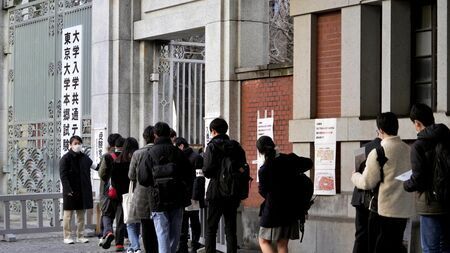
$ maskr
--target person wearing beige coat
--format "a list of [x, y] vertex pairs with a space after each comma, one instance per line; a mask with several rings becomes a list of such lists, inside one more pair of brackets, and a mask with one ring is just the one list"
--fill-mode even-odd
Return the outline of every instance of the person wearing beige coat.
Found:
[[395, 177], [411, 169], [410, 158], [410, 147], [397, 136], [398, 128], [398, 121], [395, 114], [389, 112], [380, 114], [377, 118], [377, 124], [379, 136], [382, 139], [381, 144], [384, 150], [387, 161], [383, 167], [383, 179], [380, 165], [377, 159], [378, 157], [376, 150], [372, 150], [369, 154], [366, 161], [366, 166], [362, 174], [357, 172], [353, 173], [351, 180], [357, 188], [365, 190], [373, 189], [380, 183], [378, 198], [378, 214], [371, 212], [372, 223], [379, 227], [370, 234], [371, 230], [369, 227], [369, 237], [373, 239], [374, 243], [368, 245], [375, 249], [369, 249], [374, 252], [406, 252], [406, 248], [402, 245], [403, 235], [406, 225], [407, 219], [415, 214], [414, 203], [414, 198], [412, 194], [403, 190], [403, 182], [399, 181]]

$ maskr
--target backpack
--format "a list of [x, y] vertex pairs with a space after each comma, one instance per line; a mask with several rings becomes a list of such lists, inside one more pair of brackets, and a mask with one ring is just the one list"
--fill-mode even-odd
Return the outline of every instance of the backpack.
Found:
[[383, 146], [380, 146], [376, 148], [377, 156], [377, 160], [380, 166], [380, 181], [375, 188], [370, 191], [369, 190], [370, 195], [369, 210], [376, 213], [378, 212], [378, 198], [379, 188], [381, 183], [384, 179], [384, 175], [383, 168], [388, 159], [385, 155], [385, 152]]
[[433, 179], [433, 186], [432, 190], [434, 195], [436, 199], [446, 210], [450, 210], [450, 145], [448, 141], [441, 141], [436, 145], [435, 150], [434, 168]]
[[157, 158], [153, 151], [154, 150], [149, 150], [149, 154], [155, 163], [152, 168], [151, 174], [152, 172], [153, 183], [151, 192], [154, 203], [152, 203], [156, 209], [163, 210], [170, 210], [180, 205], [180, 199], [183, 198], [186, 188], [182, 182], [178, 171], [177, 166], [174, 162], [169, 161], [167, 157], [163, 157]]
[[237, 141], [231, 140], [225, 140], [223, 146], [217, 147], [222, 151], [223, 155], [219, 172], [218, 183], [218, 190], [221, 196], [225, 198], [243, 200], [248, 198], [250, 184], [253, 179], [250, 176], [250, 168], [246, 161], [245, 152]]
[[300, 243], [302, 242], [304, 235], [304, 228], [305, 230], [304, 224], [310, 208], [313, 205], [314, 201], [313, 196], [314, 190], [314, 186], [312, 180], [307, 176], [303, 173], [300, 173], [295, 181], [297, 183], [299, 195], [299, 205], [298, 209], [299, 218], [298, 216], [299, 222], [299, 228], [302, 235], [300, 239]]

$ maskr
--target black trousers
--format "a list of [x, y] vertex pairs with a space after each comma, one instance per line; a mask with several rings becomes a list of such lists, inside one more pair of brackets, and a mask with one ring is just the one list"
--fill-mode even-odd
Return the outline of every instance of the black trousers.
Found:
[[366, 207], [362, 206], [358, 206], [354, 208], [356, 208], [355, 227], [356, 230], [355, 235], [355, 240], [353, 249], [353, 253], [368, 253], [369, 251], [369, 247], [368, 243], [369, 239], [369, 232], [368, 228], [369, 222], [369, 212], [370, 212]]
[[369, 248], [371, 252], [378, 253], [406, 253], [407, 251], [406, 247], [403, 244], [403, 237], [406, 226], [407, 220], [406, 218], [393, 218], [381, 216], [373, 212], [370, 212], [369, 219]]
[[194, 248], [199, 246], [198, 245], [199, 241], [201, 232], [201, 226], [199, 216], [199, 211], [184, 211], [183, 217], [182, 228], [180, 237], [179, 248], [179, 252], [188, 252], [189, 227], [189, 221], [190, 221], [192, 236], [191, 240]]
[[114, 211], [111, 213], [110, 211], [109, 213], [102, 216], [102, 222], [104, 227], [103, 232], [103, 237], [106, 237], [107, 234], [113, 232], [113, 224], [114, 220], [116, 220], [115, 241], [116, 245], [123, 245], [124, 243], [124, 239], [126, 235], [126, 226], [124, 223], [124, 221], [122, 205], [119, 204], [112, 209], [110, 209]]
[[146, 253], [158, 253], [158, 245], [157, 236], [154, 224], [152, 219], [148, 218], [150, 219], [143, 219], [141, 220], [142, 228], [142, 239], [144, 248]]
[[207, 217], [205, 239], [205, 247], [206, 253], [216, 253], [216, 239], [217, 231], [220, 220], [223, 214], [225, 225], [226, 242], [227, 248], [227, 253], [237, 253], [237, 237], [236, 233], [237, 221], [237, 208], [239, 207], [240, 201], [236, 200], [223, 200], [221, 201], [213, 201], [209, 202], [207, 210]]

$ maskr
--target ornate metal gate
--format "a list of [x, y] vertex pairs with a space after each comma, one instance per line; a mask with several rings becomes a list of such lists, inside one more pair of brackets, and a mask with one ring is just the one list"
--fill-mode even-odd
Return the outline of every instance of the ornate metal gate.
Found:
[[184, 137], [191, 144], [203, 144], [204, 136], [204, 102], [205, 82], [204, 78], [205, 72], [205, 53], [204, 36], [199, 37], [191, 37], [187, 39], [173, 40], [167, 43], [162, 43], [159, 48], [159, 63], [158, 67], [159, 79], [157, 90], [154, 90], [155, 103], [154, 108], [155, 121], [160, 120], [169, 123], [177, 132], [178, 136]]
[[[91, 38], [91, 0], [46, 0], [28, 1], [24, 0], [14, 8], [9, 10], [9, 53], [8, 60], [10, 65], [8, 88], [8, 157], [6, 169], [7, 175], [7, 194], [17, 194], [33, 192], [60, 192], [59, 170], [60, 148], [61, 82], [61, 45], [62, 29], [76, 25], [82, 24], [84, 31], [83, 74], [83, 127], [82, 131], [86, 152], [90, 152], [90, 122]], [[44, 201], [44, 217], [52, 217], [52, 200]], [[27, 201], [27, 211], [32, 214], [36, 209], [36, 202]], [[12, 210], [18, 212], [20, 208], [20, 202], [10, 202]]]

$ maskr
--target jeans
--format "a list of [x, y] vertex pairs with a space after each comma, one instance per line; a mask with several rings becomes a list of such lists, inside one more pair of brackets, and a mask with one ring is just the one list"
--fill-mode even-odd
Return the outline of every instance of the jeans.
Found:
[[205, 239], [205, 247], [206, 253], [216, 253], [216, 236], [219, 223], [222, 216], [224, 216], [225, 226], [226, 241], [227, 249], [227, 253], [237, 253], [237, 237], [236, 233], [237, 223], [237, 208], [239, 207], [240, 201], [238, 200], [223, 200], [221, 201], [210, 201], [208, 205], [207, 212], [207, 217]]
[[150, 219], [143, 219], [141, 220], [142, 228], [142, 235], [143, 245], [146, 253], [158, 253], [158, 244], [157, 237], [153, 220], [149, 218]]
[[85, 216], [86, 210], [64, 210], [63, 223], [64, 240], [65, 239], [70, 239], [71, 237], [71, 224], [72, 218], [75, 212], [76, 212], [77, 224], [77, 238], [81, 238], [85, 236], [83, 235], [84, 231], [85, 221]]
[[356, 230], [355, 235], [355, 240], [353, 249], [353, 253], [368, 253], [369, 251], [368, 241], [369, 235], [368, 226], [369, 216], [369, 212], [370, 212], [366, 207], [362, 206], [358, 206], [354, 208], [356, 208], [355, 227]]
[[423, 253], [450, 253], [450, 215], [449, 214], [445, 215], [420, 215], [420, 224], [421, 242]]
[[179, 253], [188, 252], [189, 227], [189, 220], [190, 222], [192, 236], [191, 240], [193, 248], [197, 248], [197, 250], [199, 246], [199, 242], [201, 231], [201, 226], [199, 218], [199, 211], [184, 211], [182, 227], [179, 246]]
[[139, 239], [140, 231], [140, 223], [130, 223], [132, 224], [127, 224], [127, 227], [128, 237], [130, 241], [130, 247], [128, 247], [134, 250], [132, 251], [140, 250], [140, 243]]
[[152, 218], [154, 222], [156, 232], [158, 240], [159, 253], [175, 253], [179, 242], [181, 230], [183, 215], [183, 208], [178, 208], [169, 211], [159, 212], [152, 212]]

